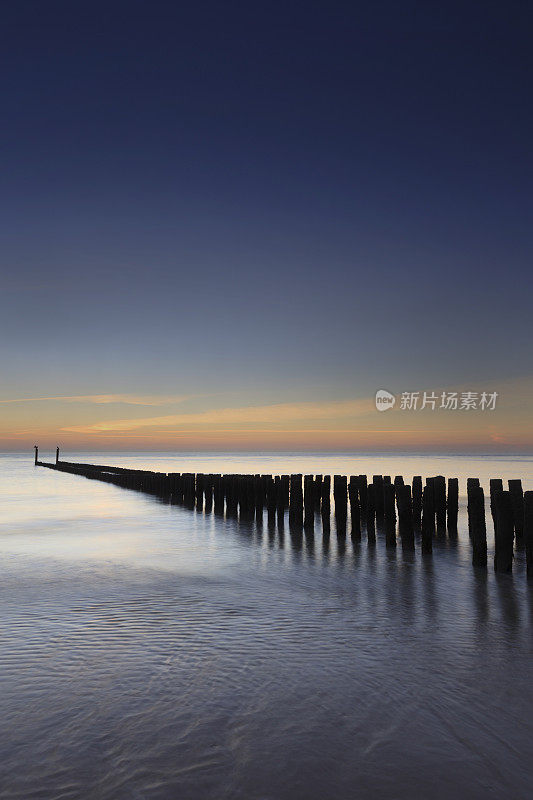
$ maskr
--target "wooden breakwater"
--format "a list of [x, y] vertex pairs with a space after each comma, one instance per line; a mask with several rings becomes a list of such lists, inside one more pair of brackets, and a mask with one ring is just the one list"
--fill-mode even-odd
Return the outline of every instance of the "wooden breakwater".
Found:
[[[458, 538], [459, 483], [457, 478], [415, 476], [409, 485], [402, 476], [373, 475], [370, 482], [366, 475], [349, 476], [330, 475], [301, 475], [166, 473], [60, 460], [58, 447], [55, 463], [41, 462], [35, 446], [35, 465], [111, 483], [129, 489], [145, 492], [198, 511], [236, 517], [242, 520], [262, 522], [265, 512], [269, 522], [283, 526], [287, 513], [290, 532], [311, 533], [317, 524], [321, 524], [325, 536], [329, 534], [332, 515], [335, 521], [338, 536], [349, 534], [356, 542], [365, 534], [370, 544], [376, 541], [376, 532], [383, 534], [387, 547], [396, 547], [399, 541], [404, 550], [415, 550], [415, 539], [425, 555], [431, 553], [434, 541], [440, 537]], [[528, 577], [533, 578], [533, 491], [523, 492], [521, 480], [509, 480], [507, 491], [501, 479], [491, 479], [489, 510], [494, 532], [494, 569], [498, 572], [511, 572], [515, 549], [525, 550]], [[487, 568], [488, 555], [485, 494], [478, 478], [468, 478], [467, 483], [467, 514], [473, 566]]]

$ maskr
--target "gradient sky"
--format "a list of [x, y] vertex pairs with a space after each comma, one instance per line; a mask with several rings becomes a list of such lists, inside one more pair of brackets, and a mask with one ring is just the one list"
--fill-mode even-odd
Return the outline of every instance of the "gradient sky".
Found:
[[[0, 448], [26, 449], [35, 443], [92, 448], [305, 448], [533, 450], [532, 287], [532, 10], [527, 2], [248, 2], [108, 2], [7, 0], [0, 7], [2, 210], [0, 325]], [[376, 413], [372, 398], [377, 391], [499, 391], [496, 412]]]

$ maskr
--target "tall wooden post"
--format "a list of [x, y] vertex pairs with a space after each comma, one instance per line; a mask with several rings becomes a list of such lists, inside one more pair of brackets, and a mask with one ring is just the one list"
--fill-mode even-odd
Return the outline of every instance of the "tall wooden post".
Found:
[[514, 528], [513, 510], [510, 493], [507, 491], [496, 492], [494, 497], [496, 509], [495, 548], [494, 569], [498, 572], [512, 572], [513, 550]]
[[35, 460], [34, 462], [36, 466], [38, 462], [38, 446], [36, 445], [34, 446], [35, 456]]
[[457, 536], [458, 510], [458, 478], [448, 478], [448, 488], [446, 509], [448, 533], [451, 537]]
[[473, 550], [472, 561], [473, 566], [486, 568], [487, 564], [487, 548], [484, 493], [482, 487], [471, 487], [470, 494], [469, 514], [472, 516], [470, 522]]
[[521, 544], [523, 540], [524, 528], [524, 505], [522, 484], [520, 479], [509, 479], [508, 484], [513, 512], [515, 535], [517, 542]]
[[422, 476], [414, 476], [412, 484], [412, 504], [413, 524], [416, 529], [420, 529], [421, 524], [422, 502]]

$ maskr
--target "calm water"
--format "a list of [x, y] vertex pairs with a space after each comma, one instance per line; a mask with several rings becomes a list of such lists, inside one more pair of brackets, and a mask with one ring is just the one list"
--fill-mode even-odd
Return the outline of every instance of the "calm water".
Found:
[[[328, 798], [530, 798], [533, 775], [533, 665], [531, 661], [533, 592], [525, 580], [523, 552], [517, 554], [513, 577], [473, 571], [462, 498], [459, 540], [437, 540], [431, 557], [386, 550], [379, 536], [375, 549], [337, 536], [333, 524], [328, 542], [319, 530], [299, 541], [275, 529], [206, 516], [107, 484], [34, 467], [30, 455], [1, 457], [0, 558], [1, 629], [0, 664], [0, 798], [148, 798], [274, 800]], [[257, 455], [123, 456], [68, 454], [69, 459], [173, 471], [369, 473], [459, 476], [463, 493], [466, 476], [523, 478], [525, 488], [533, 488], [533, 458], [497, 459]]]

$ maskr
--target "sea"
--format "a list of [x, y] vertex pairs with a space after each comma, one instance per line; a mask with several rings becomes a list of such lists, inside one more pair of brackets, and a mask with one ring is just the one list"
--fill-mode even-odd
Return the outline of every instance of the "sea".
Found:
[[267, 520], [245, 521], [193, 510], [117, 486], [34, 466], [32, 453], [0, 455], [0, 792], [1, 800], [175, 800], [414, 800], [531, 799], [533, 782], [533, 581], [526, 578], [524, 550], [516, 550], [512, 574], [493, 573], [493, 523], [487, 514], [489, 569], [474, 569], [465, 513], [466, 477], [478, 477], [486, 490], [490, 478], [521, 478], [525, 489], [533, 489], [533, 456], [495, 456], [316, 453], [64, 453], [64, 459], [170, 472], [384, 475], [459, 477], [459, 537], [437, 536], [431, 554], [422, 554], [417, 537], [414, 552], [388, 547], [379, 531], [375, 544], [355, 540], [332, 524], [329, 535], [319, 526], [301, 536]]

